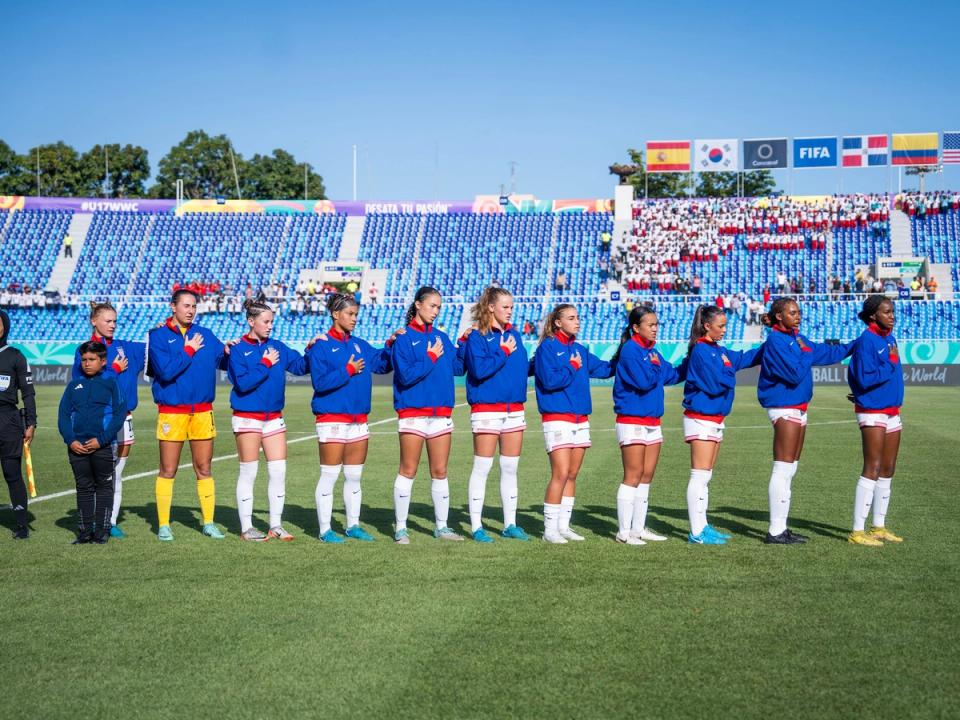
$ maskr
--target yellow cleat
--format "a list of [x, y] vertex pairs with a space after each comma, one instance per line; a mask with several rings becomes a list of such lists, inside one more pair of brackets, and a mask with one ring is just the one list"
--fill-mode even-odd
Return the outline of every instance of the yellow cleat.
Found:
[[884, 527], [873, 527], [869, 534], [870, 537], [880, 541], [894, 543], [899, 543], [903, 542], [903, 538], [891, 532]]
[[855, 544], [874, 547], [880, 547], [884, 543], [863, 531], [852, 531], [848, 537], [848, 542]]

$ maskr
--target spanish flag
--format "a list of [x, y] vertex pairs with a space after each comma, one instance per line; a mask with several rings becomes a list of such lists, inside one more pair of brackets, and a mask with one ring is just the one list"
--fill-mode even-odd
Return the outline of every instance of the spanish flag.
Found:
[[892, 153], [892, 165], [936, 165], [938, 161], [938, 151], [939, 143], [938, 132], [930, 133], [900, 134], [893, 134]]
[[689, 172], [691, 168], [691, 141], [652, 141], [646, 143], [646, 172]]

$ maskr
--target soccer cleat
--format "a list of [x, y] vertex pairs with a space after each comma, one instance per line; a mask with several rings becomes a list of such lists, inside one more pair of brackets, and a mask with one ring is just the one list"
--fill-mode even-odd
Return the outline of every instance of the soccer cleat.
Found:
[[294, 536], [283, 528], [284, 527], [278, 525], [270, 528], [267, 534], [267, 539], [277, 539], [286, 542], [294, 541]]
[[395, 544], [402, 545], [410, 545], [410, 539], [406, 528], [401, 528], [396, 531], [394, 537]]
[[873, 547], [878, 547], [883, 546], [883, 542], [867, 534], [866, 532], [861, 530], [862, 531], [853, 531], [848, 536], [848, 542], [854, 544]]
[[493, 537], [488, 534], [485, 529], [481, 527], [472, 533], [473, 541], [480, 543], [493, 543], [494, 541]]
[[573, 531], [573, 530], [568, 528], [560, 531], [560, 535], [564, 538], [568, 540], [577, 541], [584, 541], [586, 538]]
[[161, 525], [158, 530], [157, 536], [159, 541], [169, 542], [174, 540], [174, 537], [172, 533], [169, 525]]
[[646, 545], [645, 541], [629, 532], [625, 537], [618, 532], [615, 537], [616, 542], [618, 543], [630, 545]]
[[656, 534], [645, 527], [638, 531], [632, 530], [631, 529], [630, 536], [641, 539], [647, 542], [656, 542], [665, 541], [669, 539], [668, 537]]
[[376, 539], [359, 525], [353, 525], [347, 529], [345, 533], [348, 538], [366, 542], [371, 542]]
[[122, 529], [120, 529], [118, 525], [112, 525], [109, 532], [111, 538], [122, 539], [126, 537], [126, 535]]
[[543, 540], [548, 543], [555, 544], [567, 544], [568, 540], [559, 533], [545, 532], [543, 536]]
[[768, 531], [763, 540], [763, 544], [779, 544], [783, 545], [796, 544], [802, 544], [806, 541], [793, 534], [789, 530], [785, 530], [777, 535], [771, 535]]
[[723, 532], [711, 525], [707, 524], [702, 532], [707, 534], [724, 540], [728, 540], [732, 538], [732, 535]]
[[691, 544], [714, 545], [723, 545], [727, 544], [725, 539], [716, 535], [709, 534], [705, 529], [698, 535], [694, 535], [692, 532], [688, 534], [688, 542]]
[[464, 541], [463, 537], [455, 532], [450, 527], [443, 527], [441, 528], [436, 528], [433, 533], [434, 538], [446, 541]]
[[884, 542], [897, 543], [903, 542], [903, 538], [891, 532], [884, 527], [873, 527], [869, 534], [870, 537]]
[[219, 528], [213, 523], [208, 523], [203, 525], [202, 530], [202, 534], [213, 539], [225, 539], [225, 536]]
[[342, 536], [338, 534], [331, 528], [320, 534], [319, 538], [322, 542], [332, 544], [343, 544], [347, 541]]
[[71, 543], [72, 545], [87, 544], [93, 542], [93, 534], [91, 530], [87, 530], [79, 533], [75, 540]]
[[510, 539], [514, 539], [524, 541], [529, 541], [529, 536], [523, 529], [516, 525], [509, 525], [501, 533], [502, 537]]
[[800, 543], [805, 543], [809, 540], [808, 536], [793, 532], [793, 531], [788, 528], [785, 531], [789, 536]]
[[91, 542], [95, 544], [107, 544], [110, 537], [109, 531], [104, 532], [100, 531], [95, 533], [94, 534]]
[[12, 537], [15, 540], [19, 540], [28, 539], [30, 535], [29, 527], [25, 525], [20, 525], [13, 530]]
[[267, 540], [267, 536], [263, 533], [255, 528], [252, 527], [247, 530], [242, 532], [239, 538], [244, 541], [263, 542]]

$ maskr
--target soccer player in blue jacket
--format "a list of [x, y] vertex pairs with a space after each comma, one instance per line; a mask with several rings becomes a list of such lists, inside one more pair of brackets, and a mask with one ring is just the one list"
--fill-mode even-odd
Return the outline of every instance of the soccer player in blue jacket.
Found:
[[762, 315], [760, 321], [771, 330], [764, 342], [757, 389], [760, 405], [765, 408], [774, 429], [773, 465], [768, 488], [770, 523], [764, 542], [768, 544], [796, 544], [805, 542], [808, 538], [787, 528], [791, 495], [791, 486], [804, 443], [808, 406], [813, 394], [812, 366], [837, 364], [850, 353], [853, 345], [830, 345], [812, 342], [800, 333], [801, 312], [798, 303], [791, 297], [781, 297], [773, 302], [769, 312]]
[[659, 326], [657, 314], [651, 306], [637, 305], [631, 311], [617, 351], [611, 362], [616, 368], [613, 395], [617, 437], [621, 450], [624, 475], [617, 494], [618, 530], [616, 542], [640, 546], [649, 541], [663, 541], [668, 538], [650, 531], [645, 525], [651, 484], [656, 469], [663, 440], [661, 421], [664, 411], [664, 387], [682, 382], [686, 374], [686, 364], [675, 369], [655, 348]]
[[462, 347], [458, 349], [444, 332], [436, 329], [433, 324], [441, 308], [442, 299], [439, 291], [431, 287], [420, 287], [406, 313], [406, 332], [397, 338], [392, 347], [394, 406], [399, 419], [400, 461], [394, 488], [396, 526], [394, 539], [397, 544], [409, 544], [410, 540], [406, 525], [412, 489], [423, 448], [426, 443], [431, 477], [431, 490], [436, 522], [434, 537], [449, 541], [462, 541], [463, 537], [448, 527], [449, 491], [447, 469], [453, 429], [452, 412], [455, 403], [454, 376], [464, 374]]
[[77, 487], [78, 535], [73, 544], [106, 543], [110, 537], [109, 528], [110, 511], [113, 503], [114, 443], [126, 416], [126, 408], [117, 380], [104, 374], [108, 356], [108, 349], [102, 342], [88, 341], [80, 346], [82, 376], [67, 383], [60, 403], [58, 418], [58, 429], [68, 449], [68, 456]]
[[733, 407], [737, 371], [759, 364], [762, 356], [762, 347], [742, 352], [728, 349], [719, 344], [726, 332], [727, 319], [724, 310], [714, 305], [702, 305], [697, 308], [692, 325], [688, 347], [686, 381], [684, 387], [684, 435], [691, 448], [691, 469], [687, 492], [688, 513], [690, 522], [689, 542], [697, 544], [723, 545], [730, 536], [721, 532], [707, 522], [709, 486], [723, 436], [724, 420]]
[[545, 530], [544, 541], [562, 545], [571, 540], [581, 541], [585, 538], [569, 528], [575, 500], [576, 480], [587, 448], [591, 446], [589, 418], [592, 408], [589, 378], [610, 378], [614, 372], [613, 366], [591, 354], [587, 348], [575, 340], [581, 325], [576, 308], [569, 304], [559, 304], [548, 314], [534, 359], [535, 388], [547, 452], [550, 459], [551, 477], [545, 493], [544, 510]]
[[[90, 323], [93, 328], [90, 340], [103, 343], [107, 349], [107, 363], [104, 371], [105, 377], [113, 377], [118, 383], [126, 408], [125, 418], [117, 439], [117, 455], [114, 476], [114, 494], [110, 522], [110, 537], [123, 538], [125, 534], [118, 525], [122, 496], [122, 474], [135, 438], [132, 413], [138, 407], [138, 381], [145, 368], [146, 343], [115, 338], [118, 316], [116, 309], [108, 302], [90, 302]], [[78, 347], [73, 367], [72, 379], [83, 377], [80, 352]]]
[[[238, 448], [239, 468], [236, 496], [241, 526], [241, 540], [264, 541], [270, 539], [293, 540], [293, 535], [283, 528], [281, 519], [284, 506], [287, 446], [284, 417], [286, 374], [303, 375], [308, 372], [307, 362], [301, 354], [271, 337], [275, 314], [270, 307], [260, 302], [248, 301], [245, 306], [248, 330], [229, 355], [228, 375], [233, 387], [231, 392], [232, 426]], [[268, 480], [269, 531], [265, 534], [253, 526], [253, 496], [261, 446], [266, 460]]]
[[[887, 529], [885, 523], [901, 437], [902, 424], [900, 410], [904, 397], [904, 383], [898, 345], [892, 333], [896, 321], [894, 303], [883, 295], [872, 295], [865, 300], [859, 317], [868, 326], [854, 342], [848, 372], [848, 381], [862, 438], [863, 466], [855, 491], [853, 530], [849, 537], [851, 543], [868, 546], [877, 546], [887, 542], [900, 543], [903, 539]], [[865, 524], [872, 506], [872, 530], [865, 532]]]
[[504, 518], [503, 537], [528, 541], [528, 536], [517, 524], [518, 486], [517, 473], [526, 425], [524, 412], [530, 363], [519, 332], [511, 323], [514, 303], [511, 293], [503, 288], [487, 287], [471, 310], [477, 328], [465, 339], [466, 393], [471, 409], [471, 422], [474, 446], [474, 459], [468, 487], [468, 502], [473, 540], [489, 544], [493, 539], [482, 527], [482, 513], [487, 479], [498, 445], [500, 449], [500, 492]]

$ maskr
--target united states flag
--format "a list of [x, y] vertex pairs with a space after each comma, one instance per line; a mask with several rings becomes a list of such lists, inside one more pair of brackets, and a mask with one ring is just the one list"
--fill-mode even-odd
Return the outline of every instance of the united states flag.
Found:
[[888, 162], [888, 139], [886, 135], [868, 135], [866, 136], [845, 136], [842, 141], [842, 167], [850, 167], [886, 166]]
[[943, 145], [942, 162], [946, 164], [950, 163], [955, 164], [960, 163], [960, 131], [945, 131], [943, 134]]

